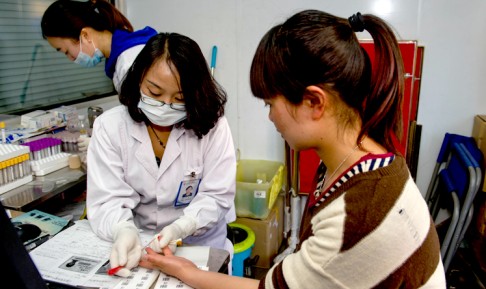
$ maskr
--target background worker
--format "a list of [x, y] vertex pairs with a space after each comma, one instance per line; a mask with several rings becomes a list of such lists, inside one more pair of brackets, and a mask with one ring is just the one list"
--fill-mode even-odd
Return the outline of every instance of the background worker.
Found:
[[[120, 92], [121, 84], [128, 70], [136, 57], [148, 40], [158, 33], [152, 28], [148, 26], [135, 32], [129, 20], [114, 6], [105, 0], [90, 0], [86, 1], [68, 0], [58, 0], [51, 4], [44, 13], [41, 22], [42, 35], [54, 49], [64, 54], [72, 61], [84, 67], [93, 67], [105, 59], [105, 73], [113, 82], [116, 92]], [[91, 138], [80, 138], [77, 145], [81, 151], [86, 150]]]

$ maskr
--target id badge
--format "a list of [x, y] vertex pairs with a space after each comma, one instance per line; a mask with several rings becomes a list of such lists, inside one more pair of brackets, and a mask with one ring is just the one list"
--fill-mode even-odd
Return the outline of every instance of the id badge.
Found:
[[176, 207], [188, 205], [196, 195], [198, 191], [199, 184], [201, 180], [202, 179], [191, 179], [189, 180], [185, 180], [180, 183], [179, 191], [178, 191], [174, 206]]

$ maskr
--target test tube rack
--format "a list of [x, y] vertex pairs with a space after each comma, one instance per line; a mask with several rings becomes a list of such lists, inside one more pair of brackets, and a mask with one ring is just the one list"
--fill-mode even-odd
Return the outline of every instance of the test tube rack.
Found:
[[33, 177], [30, 162], [30, 152], [29, 148], [21, 145], [5, 144], [0, 144], [0, 194], [4, 193], [32, 181]]
[[68, 166], [68, 161], [71, 154], [67, 153], [61, 151], [61, 147], [62, 141], [58, 139], [54, 138], [43, 138], [22, 144], [29, 147], [31, 152], [31, 166], [34, 176], [43, 176], [52, 172]]

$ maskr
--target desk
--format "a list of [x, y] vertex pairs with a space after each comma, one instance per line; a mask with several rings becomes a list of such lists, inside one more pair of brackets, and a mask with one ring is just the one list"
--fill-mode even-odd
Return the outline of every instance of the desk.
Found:
[[6, 209], [26, 212], [37, 208], [47, 201], [57, 196], [62, 193], [79, 187], [83, 191], [86, 187], [86, 173], [84, 169], [70, 169], [69, 167], [65, 167], [41, 177], [34, 176], [33, 181], [11, 190], [0, 195], [0, 201]]

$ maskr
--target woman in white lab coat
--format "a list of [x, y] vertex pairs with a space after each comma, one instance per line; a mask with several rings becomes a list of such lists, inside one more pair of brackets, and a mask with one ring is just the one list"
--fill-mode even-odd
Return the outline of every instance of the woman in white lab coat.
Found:
[[[149, 246], [159, 252], [171, 241], [182, 238], [184, 243], [203, 245], [232, 250], [232, 246], [227, 239], [226, 224], [235, 220], [234, 201], [236, 176], [236, 158], [231, 132], [224, 114], [226, 94], [211, 76], [208, 66], [198, 45], [190, 38], [174, 33], [154, 36], [137, 57], [122, 86], [120, 101], [123, 105], [103, 113], [94, 124], [92, 139], [88, 151], [87, 213], [93, 230], [101, 237], [114, 242], [111, 259], [111, 267], [124, 266], [127, 270], [138, 265], [142, 247], [138, 234], [138, 229], [153, 231], [158, 236]], [[194, 188], [191, 196], [183, 196], [188, 186]], [[130, 273], [125, 270], [120, 275]]]

